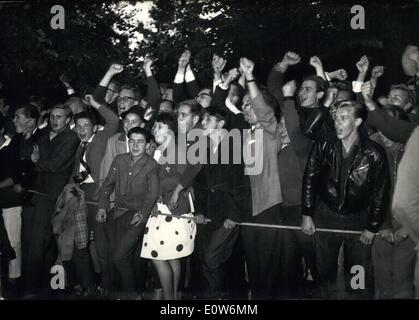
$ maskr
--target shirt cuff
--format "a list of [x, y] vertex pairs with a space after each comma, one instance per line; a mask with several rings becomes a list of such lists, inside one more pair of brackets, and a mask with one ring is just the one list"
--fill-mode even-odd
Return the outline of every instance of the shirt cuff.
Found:
[[222, 82], [222, 80], [214, 80], [213, 83], [213, 94], [215, 91], [217, 86], [219, 86]]
[[229, 98], [226, 98], [225, 103], [226, 107], [234, 114], [237, 115], [235, 114], [239, 114], [242, 112], [227, 99]]
[[331, 79], [328, 73], [329, 72], [324, 72], [326, 80], [329, 82], [331, 81]]
[[68, 95], [71, 95], [75, 93], [75, 90], [72, 88], [67, 88], [67, 91]]
[[227, 90], [230, 88], [228, 86], [224, 86], [226, 85], [222, 82], [220, 82], [219, 87], [223, 90]]
[[359, 81], [352, 81], [352, 91], [356, 93], [358, 93], [362, 91], [361, 89], [363, 82]]
[[185, 81], [187, 82], [191, 82], [195, 80], [195, 77], [192, 71], [191, 70], [187, 70], [189, 71], [186, 71], [185, 76]]
[[183, 83], [184, 81], [184, 74], [182, 73], [177, 73], [175, 77], [174, 83]]

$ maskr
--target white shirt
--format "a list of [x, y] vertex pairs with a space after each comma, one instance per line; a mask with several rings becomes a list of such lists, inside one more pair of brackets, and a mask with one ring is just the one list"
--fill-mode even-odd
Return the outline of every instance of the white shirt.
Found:
[[6, 147], [10, 144], [11, 140], [11, 138], [9, 136], [5, 135], [4, 138], [5, 136], [5, 141], [3, 145], [0, 146], [0, 150]]

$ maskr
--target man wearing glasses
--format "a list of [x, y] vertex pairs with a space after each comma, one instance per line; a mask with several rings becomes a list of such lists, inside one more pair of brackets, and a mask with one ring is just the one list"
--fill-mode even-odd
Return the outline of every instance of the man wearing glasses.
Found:
[[118, 114], [120, 115], [125, 112], [132, 108], [134, 106], [139, 105], [139, 103], [141, 99], [141, 95], [139, 90], [128, 85], [122, 85], [119, 93], [119, 97], [117, 98]]

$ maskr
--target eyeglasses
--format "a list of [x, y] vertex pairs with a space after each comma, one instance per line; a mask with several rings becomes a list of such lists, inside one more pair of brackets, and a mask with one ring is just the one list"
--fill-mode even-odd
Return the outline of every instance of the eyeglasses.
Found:
[[200, 92], [202, 93], [199, 93], [197, 97], [199, 98], [200, 97], [206, 96], [211, 98], [213, 97], [209, 94], [205, 92]]
[[178, 120], [179, 118], [182, 119], [187, 117], [191, 114], [190, 113], [182, 112], [178, 112], [176, 113]]
[[121, 97], [121, 96], [117, 98], [117, 101], [127, 102], [131, 100], [131, 101], [135, 101], [137, 100], [131, 97], [127, 97], [129, 96]]
[[119, 93], [119, 91], [116, 91], [109, 88], [107, 88], [107, 91], [109, 91], [113, 93]]

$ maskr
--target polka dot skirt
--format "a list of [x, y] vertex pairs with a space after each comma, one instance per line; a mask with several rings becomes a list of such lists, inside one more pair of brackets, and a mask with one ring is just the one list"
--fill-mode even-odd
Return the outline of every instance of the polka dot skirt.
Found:
[[[191, 219], [179, 218], [175, 216], [169, 216], [159, 215], [155, 217], [150, 216], [145, 228], [141, 253], [141, 257], [146, 259], [167, 260], [176, 259], [190, 255], [194, 249], [194, 243], [196, 232], [196, 223]], [[193, 214], [189, 213], [181, 215], [184, 217], [188, 217], [193, 218]]]

